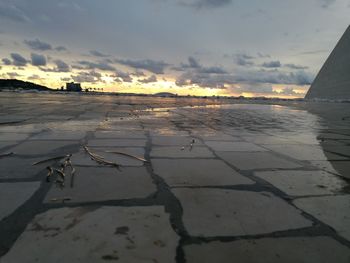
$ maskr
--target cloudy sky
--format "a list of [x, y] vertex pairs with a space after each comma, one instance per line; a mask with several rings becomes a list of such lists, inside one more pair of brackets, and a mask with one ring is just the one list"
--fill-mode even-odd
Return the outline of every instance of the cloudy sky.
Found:
[[345, 30], [349, 26], [350, 0], [156, 0], [0, 0], [0, 78], [15, 78], [44, 84], [52, 88], [60, 88], [65, 82], [72, 81], [81, 82], [85, 88], [90, 87], [106, 91], [147, 93], [168, 92], [180, 94], [211, 95], [303, 97], [318, 71]]

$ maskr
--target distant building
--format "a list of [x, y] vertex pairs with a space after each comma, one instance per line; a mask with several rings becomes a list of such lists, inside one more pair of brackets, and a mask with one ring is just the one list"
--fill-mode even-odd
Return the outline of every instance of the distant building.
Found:
[[66, 83], [66, 90], [72, 92], [81, 92], [82, 90], [81, 85], [80, 83], [76, 83], [72, 82], [70, 83]]

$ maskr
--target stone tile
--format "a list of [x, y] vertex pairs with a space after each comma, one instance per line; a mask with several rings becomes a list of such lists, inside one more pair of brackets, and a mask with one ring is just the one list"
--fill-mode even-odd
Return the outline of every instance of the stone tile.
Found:
[[338, 154], [345, 155], [349, 157], [350, 157], [350, 146], [327, 146], [325, 149], [326, 151]]
[[71, 141], [26, 141], [12, 148], [8, 150], [17, 153], [15, 154], [24, 155], [42, 155], [57, 152], [59, 148], [70, 146], [76, 144], [77, 144], [77, 142]]
[[295, 200], [294, 203], [296, 206], [315, 217], [326, 224], [327, 224], [334, 228], [338, 233], [340, 235], [349, 240], [350, 240], [350, 213], [349, 215], [350, 207], [350, 195], [343, 195], [341, 196], [335, 196], [315, 197], [303, 198]]
[[153, 145], [166, 146], [173, 146], [188, 147], [191, 143], [193, 139], [195, 140], [194, 146], [199, 145], [203, 145], [203, 143], [197, 139], [192, 138], [193, 137], [181, 136], [156, 136], [152, 137], [152, 143]]
[[268, 152], [217, 152], [218, 156], [229, 163], [242, 170], [266, 169], [279, 168], [290, 169], [302, 167], [299, 164], [283, 159], [272, 154]]
[[145, 147], [146, 141], [147, 140], [139, 139], [92, 139], [94, 140], [89, 140], [88, 145], [88, 146], [103, 147]]
[[165, 147], [152, 147], [151, 156], [151, 157], [155, 157], [176, 158], [213, 158], [214, 156], [210, 150], [206, 147], [198, 146], [194, 146], [191, 151], [187, 147], [183, 150], [181, 146], [177, 147], [173, 146], [169, 147], [163, 146]]
[[67, 208], [53, 209], [36, 216], [16, 242], [9, 252], [2, 258], [2, 262], [11, 263], [23, 262], [32, 263], [37, 262], [41, 263], [48, 262], [71, 262], [81, 263], [108, 262], [174, 262], [179, 238], [171, 228], [169, 220], [169, 215], [164, 212], [164, 208], [157, 206], [151, 207], [102, 207], [97, 209], [88, 207]]
[[3, 148], [16, 145], [17, 143], [18, 145], [18, 141], [0, 141], [0, 149]]
[[199, 262], [204, 263], [231, 263], [233, 258], [235, 262], [246, 263], [294, 263], [298, 262], [309, 263], [327, 263], [331, 262], [344, 263], [349, 262], [350, 254], [350, 249], [329, 237], [323, 236], [317, 237], [298, 237], [276, 238], [269, 238], [242, 240], [231, 242], [222, 242], [216, 241], [205, 244], [195, 245], [197, 244], [185, 246], [186, 263], [195, 263]]
[[182, 189], [178, 188], [172, 190], [173, 192], [180, 201], [183, 208], [183, 221], [186, 228], [190, 235], [195, 236], [230, 236], [253, 235], [306, 227], [311, 226], [313, 223], [301, 216], [301, 212], [281, 199], [267, 192], [256, 192], [210, 189]]
[[[310, 163], [312, 166], [325, 171], [336, 174], [339, 174], [334, 168], [332, 165], [332, 162], [328, 161], [310, 161]], [[349, 163], [350, 165], [350, 162]]]
[[189, 134], [189, 132], [176, 129], [169, 128], [167, 127], [163, 127], [159, 128], [155, 127], [157, 128], [149, 129], [151, 137], [156, 136], [188, 136]]
[[3, 158], [0, 158], [0, 178], [3, 179], [11, 179], [30, 178], [35, 176], [41, 171], [46, 168], [45, 167], [45, 163], [43, 167], [42, 165], [34, 166], [32, 164], [40, 160], [40, 159], [35, 158], [25, 159], [17, 157], [11, 156]]
[[217, 141], [206, 141], [205, 144], [212, 148], [215, 151], [220, 151], [239, 152], [254, 152], [269, 151], [252, 143], [246, 142], [237, 142]]
[[37, 124], [23, 124], [25, 125], [20, 125], [0, 126], [0, 132], [7, 133], [25, 133], [23, 134], [34, 133], [39, 132], [43, 130], [43, 125]]
[[14, 212], [18, 208], [23, 204], [38, 190], [40, 186], [40, 182], [18, 182], [16, 183], [0, 183], [0, 221]]
[[271, 145], [280, 144], [284, 144], [282, 145], [289, 144], [297, 144], [297, 142], [290, 140], [292, 139], [281, 138], [277, 136], [261, 135], [256, 135], [254, 136], [242, 136], [246, 141], [258, 144], [273, 144]]
[[210, 134], [204, 134], [201, 132], [197, 132], [196, 136], [200, 137], [202, 140], [207, 141], [243, 141], [243, 139], [241, 137], [233, 136], [225, 134], [224, 134], [217, 132]]
[[294, 131], [289, 133], [287, 132], [279, 134], [282, 136], [280, 137], [285, 137], [286, 139], [290, 139], [300, 144], [311, 145], [319, 145], [319, 141], [320, 142], [317, 138], [317, 134], [311, 133], [307, 131], [301, 132], [300, 130], [298, 131]]
[[223, 162], [219, 160], [209, 159], [176, 159], [178, 160], [170, 159], [152, 159], [152, 163], [155, 173], [164, 178], [167, 184], [171, 186], [218, 186], [229, 185], [250, 184], [254, 184], [254, 182], [238, 173]]
[[324, 171], [302, 171], [278, 171], [256, 172], [255, 175], [267, 181], [273, 185], [289, 195], [294, 196], [320, 195], [331, 194], [336, 193], [342, 190], [347, 184], [346, 182], [335, 175], [328, 173]]
[[84, 138], [86, 134], [85, 132], [75, 131], [66, 131], [56, 132], [52, 131], [50, 132], [43, 132], [32, 137], [31, 140], [80, 140]]
[[339, 175], [348, 179], [350, 179], [350, 161], [340, 161], [338, 162], [332, 162], [332, 165]]
[[21, 133], [14, 133], [10, 132], [12, 133], [0, 133], [0, 143], [4, 141], [21, 141], [27, 139], [29, 136], [29, 134]]
[[321, 147], [314, 145], [265, 145], [265, 147], [271, 150], [298, 160], [327, 160], [327, 158], [323, 151]]
[[76, 167], [76, 172], [74, 178], [74, 188], [70, 187], [71, 179], [70, 175], [67, 175], [65, 188], [61, 189], [53, 185], [45, 198], [45, 202], [51, 202], [51, 199], [70, 197], [73, 203], [125, 199], [144, 198], [150, 195], [157, 190], [145, 168], [128, 168], [126, 167], [120, 168], [120, 171], [115, 168], [107, 167]]
[[143, 131], [133, 131], [129, 132], [117, 131], [98, 131], [94, 134], [97, 139], [104, 139], [123, 138], [131, 138], [146, 139], [146, 136], [145, 136]]
[[339, 140], [341, 139], [346, 140], [350, 140], [350, 136], [345, 135], [341, 134], [331, 133], [322, 133], [318, 135], [318, 139], [322, 139], [327, 140], [327, 139], [334, 140]]
[[[88, 148], [94, 153], [105, 158], [105, 160], [111, 161], [123, 166], [143, 166], [145, 163], [134, 158], [119, 154], [108, 153], [105, 151], [116, 151], [134, 155], [139, 157], [144, 158], [145, 153], [145, 149], [139, 147], [117, 148], [109, 149], [111, 148], [95, 147]], [[82, 148], [78, 153], [74, 154], [71, 159], [74, 165], [93, 166], [102, 166], [95, 161], [91, 159], [89, 155]]]

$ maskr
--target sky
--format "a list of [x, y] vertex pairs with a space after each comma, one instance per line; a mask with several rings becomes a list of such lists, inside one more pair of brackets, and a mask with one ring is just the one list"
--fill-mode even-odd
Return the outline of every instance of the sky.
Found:
[[0, 0], [0, 78], [14, 78], [45, 85], [55, 89], [73, 81], [82, 83], [83, 88], [92, 88], [98, 91], [148, 93], [169, 92], [180, 95], [223, 96], [304, 97], [317, 73], [350, 23], [350, 0], [180, 0]]

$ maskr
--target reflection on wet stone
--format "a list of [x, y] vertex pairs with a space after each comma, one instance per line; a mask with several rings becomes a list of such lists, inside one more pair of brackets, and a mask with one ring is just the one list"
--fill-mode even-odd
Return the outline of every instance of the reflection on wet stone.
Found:
[[[0, 262], [46, 262], [50, 261], [83, 262], [229, 262], [233, 260], [241, 262], [349, 262], [349, 186], [350, 156], [349, 151], [350, 135], [349, 122], [341, 117], [350, 115], [350, 109], [341, 103], [315, 103], [275, 101], [281, 105], [268, 105], [273, 101], [259, 101], [223, 99], [168, 98], [71, 94], [34, 94], [0, 92], [1, 118], [21, 122], [0, 125]], [[59, 174], [67, 154], [71, 154], [70, 160], [75, 172], [73, 177], [69, 167]], [[56, 156], [65, 156], [59, 159], [33, 164]], [[57, 183], [57, 179], [62, 180], [64, 185]]]

